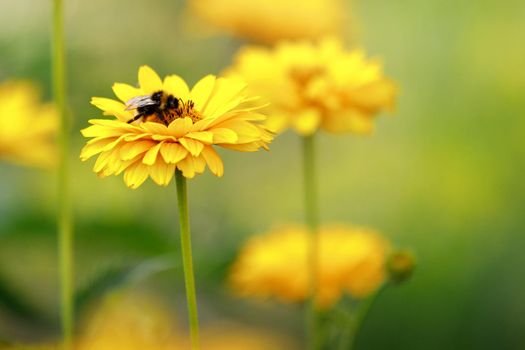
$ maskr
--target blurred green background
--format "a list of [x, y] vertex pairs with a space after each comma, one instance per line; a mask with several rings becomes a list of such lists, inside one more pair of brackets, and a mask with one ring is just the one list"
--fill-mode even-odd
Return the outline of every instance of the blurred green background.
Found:
[[[355, 0], [350, 7], [355, 23], [348, 23], [349, 42], [356, 43], [384, 61], [387, 72], [402, 88], [396, 115], [380, 117], [373, 137], [321, 135], [319, 145], [319, 161], [322, 219], [326, 222], [344, 222], [376, 227], [397, 245], [412, 247], [417, 253], [419, 266], [412, 281], [383, 295], [372, 312], [357, 343], [357, 349], [525, 349], [525, 239], [524, 235], [525, 217], [525, 68], [525, 1]], [[99, 180], [91, 170], [94, 161], [81, 163], [77, 157], [83, 144], [79, 130], [100, 113], [88, 103], [92, 96], [110, 96], [113, 81], [135, 83], [138, 66], [148, 63], [162, 75], [178, 73], [192, 84], [207, 73], [221, 73], [243, 42], [227, 36], [203, 36], [179, 1], [66, 1], [70, 107], [74, 118], [72, 167], [77, 259], [77, 285], [82, 289], [102, 275], [178, 249], [175, 186], [160, 188], [149, 181], [135, 192], [126, 188], [120, 176]], [[275, 140], [269, 153], [222, 153], [227, 171], [221, 180], [207, 173], [190, 181], [190, 204], [197, 279], [204, 325], [219, 319], [237, 321], [300, 339], [302, 328], [300, 307], [271, 307], [234, 299], [223, 282], [228, 267], [245, 238], [279, 223], [302, 220], [300, 139], [288, 132]], [[56, 174], [0, 164], [0, 339], [36, 342], [52, 338], [58, 333], [55, 212]], [[50, 100], [50, 1], [3, 1], [0, 5], [0, 79], [31, 78], [41, 84], [45, 98]], [[153, 289], [177, 310], [179, 322], [185, 322], [182, 273], [179, 267], [141, 282], [139, 288]]]

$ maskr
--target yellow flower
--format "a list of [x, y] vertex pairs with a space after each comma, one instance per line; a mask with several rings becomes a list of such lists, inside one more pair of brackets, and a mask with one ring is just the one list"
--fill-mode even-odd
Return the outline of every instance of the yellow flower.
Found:
[[0, 85], [0, 158], [22, 165], [47, 167], [53, 165], [56, 159], [55, 136], [58, 125], [57, 113], [51, 104], [42, 104], [39, 100], [38, 90], [32, 83], [25, 81], [8, 81]]
[[[240, 253], [230, 272], [230, 282], [235, 291], [244, 296], [253, 296], [265, 298], [274, 297], [286, 302], [300, 302], [306, 300], [309, 294], [308, 265], [307, 257], [310, 237], [307, 228], [300, 226], [287, 226], [272, 231], [265, 235], [255, 237], [249, 240]], [[378, 288], [384, 281], [386, 274], [385, 264], [389, 247], [389, 243], [373, 230], [336, 225], [322, 227], [319, 232], [318, 270], [317, 281], [317, 304], [324, 308], [332, 307], [346, 292], [355, 298], [362, 298], [367, 296]]]
[[370, 133], [373, 128], [373, 117], [380, 111], [393, 108], [397, 88], [393, 82], [384, 77], [381, 63], [376, 60], [368, 60], [362, 50], [346, 51], [337, 39], [325, 39], [317, 44], [308, 42], [284, 43], [273, 49], [268, 49], [261, 47], [250, 47], [242, 49], [236, 57], [235, 64], [227, 71], [231, 75], [240, 77], [248, 83], [252, 92], [267, 98], [270, 103], [268, 126], [278, 133], [289, 126], [302, 135], [310, 135], [320, 128], [333, 133], [351, 132], [358, 133]]
[[165, 305], [142, 293], [133, 293], [126, 290], [120, 290], [112, 293], [105, 297], [84, 319], [81, 329], [81, 333], [77, 343], [76, 349], [81, 350], [161, 350], [178, 348], [172, 346], [177, 336], [174, 331], [174, 322], [167, 311]]
[[83, 149], [80, 156], [83, 161], [95, 155], [99, 154], [93, 170], [102, 177], [124, 173], [124, 181], [130, 188], [137, 188], [149, 177], [158, 184], [165, 186], [169, 184], [177, 167], [185, 177], [192, 178], [197, 173], [202, 173], [207, 165], [212, 173], [218, 176], [223, 176], [223, 162], [212, 145], [239, 151], [256, 151], [261, 147], [265, 149], [274, 136], [261, 125], [267, 117], [257, 112], [259, 106], [246, 106], [256, 100], [244, 94], [245, 84], [235, 79], [217, 78], [211, 75], [204, 77], [190, 90], [184, 81], [178, 75], [171, 75], [162, 80], [150, 67], [142, 66], [138, 73], [139, 88], [120, 83], [113, 84], [113, 91], [122, 102], [104, 98], [94, 97], [91, 102], [106, 114], [116, 119], [95, 119], [88, 121], [94, 125], [82, 130], [82, 134], [91, 139]]
[[342, 30], [345, 18], [343, 4], [341, 0], [219, 0], [192, 0], [189, 7], [202, 18], [218, 28], [240, 37], [263, 43], [274, 43], [280, 40], [286, 40], [310, 38], [314, 39], [329, 35], [340, 35]]
[[[80, 350], [183, 350], [191, 348], [190, 341], [181, 328], [177, 326], [176, 322], [169, 312], [169, 305], [153, 299], [151, 295], [133, 292], [124, 289], [107, 295], [84, 319], [80, 327], [81, 331], [75, 349]], [[273, 334], [234, 323], [218, 322], [216, 319], [212, 326], [202, 327], [202, 349], [211, 350], [239, 350], [294, 349], [293, 344], [286, 337], [278, 337]]]

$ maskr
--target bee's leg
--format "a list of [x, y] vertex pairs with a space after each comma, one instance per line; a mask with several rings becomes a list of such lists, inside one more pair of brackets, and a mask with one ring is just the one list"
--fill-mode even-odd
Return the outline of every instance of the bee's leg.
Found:
[[129, 124], [137, 120], [142, 117], [143, 117], [143, 113], [138, 113], [138, 114], [128, 121], [126, 122]]
[[157, 111], [156, 114], [157, 118], [163, 123], [166, 124], [166, 120], [163, 112], [161, 111]]

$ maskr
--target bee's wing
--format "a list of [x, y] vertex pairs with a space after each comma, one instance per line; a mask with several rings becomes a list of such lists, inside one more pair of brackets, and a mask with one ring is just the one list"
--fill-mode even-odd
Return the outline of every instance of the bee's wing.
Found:
[[150, 95], [145, 95], [143, 96], [138, 96], [131, 99], [126, 102], [126, 109], [124, 110], [130, 110], [145, 106], [152, 105], [156, 104], [156, 102], [152, 100]]

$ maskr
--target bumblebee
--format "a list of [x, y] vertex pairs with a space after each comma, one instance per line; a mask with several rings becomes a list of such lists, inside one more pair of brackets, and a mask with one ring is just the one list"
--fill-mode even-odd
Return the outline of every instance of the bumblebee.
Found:
[[166, 94], [162, 91], [158, 91], [148, 95], [138, 96], [133, 98], [126, 102], [126, 110], [136, 110], [137, 114], [126, 123], [131, 123], [141, 118], [145, 121], [149, 120], [163, 123], [163, 124], [167, 125], [180, 113], [178, 113], [181, 102], [175, 96]]

